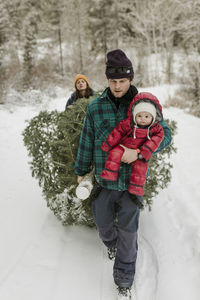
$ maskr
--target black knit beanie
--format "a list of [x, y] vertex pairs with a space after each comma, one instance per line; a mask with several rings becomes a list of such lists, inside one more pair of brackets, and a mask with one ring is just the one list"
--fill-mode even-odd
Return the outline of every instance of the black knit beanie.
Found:
[[134, 77], [134, 73], [132, 64], [131, 62], [123, 51], [119, 49], [117, 49], [107, 53], [106, 69], [105, 73], [107, 78], [110, 79], [116, 79]]

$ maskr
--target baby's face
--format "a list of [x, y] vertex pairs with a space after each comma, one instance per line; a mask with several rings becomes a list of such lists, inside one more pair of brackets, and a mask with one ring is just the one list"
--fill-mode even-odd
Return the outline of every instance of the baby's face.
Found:
[[153, 120], [153, 119], [152, 115], [148, 112], [141, 112], [137, 113], [135, 118], [136, 122], [137, 125], [142, 126], [147, 126], [151, 124]]

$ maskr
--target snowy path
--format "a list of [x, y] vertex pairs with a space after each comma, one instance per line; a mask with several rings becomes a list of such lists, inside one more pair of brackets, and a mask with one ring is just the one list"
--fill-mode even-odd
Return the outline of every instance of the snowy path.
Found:
[[156, 298], [158, 279], [158, 265], [157, 256], [149, 241], [145, 239], [141, 232], [139, 236], [139, 242], [138, 240], [139, 248], [137, 262], [136, 274], [135, 279], [134, 286], [136, 298], [134, 300], [146, 299], [151, 300], [155, 300]]
[[200, 206], [200, 179], [199, 175], [200, 157], [198, 154], [199, 144], [199, 137], [198, 128], [200, 128], [200, 119], [184, 113], [180, 109], [171, 108], [165, 111], [165, 116], [178, 121], [178, 133], [175, 137], [175, 144], [178, 149], [177, 154], [173, 155], [172, 160], [174, 167], [172, 171], [172, 175], [173, 179], [169, 186], [166, 190], [161, 191], [157, 198], [155, 199], [152, 212], [144, 211], [141, 216], [140, 223], [140, 230], [145, 237], [152, 245], [158, 261], [158, 283], [155, 300], [175, 300], [178, 298], [195, 300], [199, 299], [200, 289], [200, 262], [199, 258], [200, 254], [200, 220], [199, 216]]
[[[34, 109], [21, 107], [12, 113], [0, 108], [0, 186], [0, 234], [1, 238], [0, 259], [0, 300], [62, 300], [66, 299], [75, 300], [79, 299], [88, 300], [115, 300], [114, 285], [112, 279], [112, 262], [106, 260], [105, 250], [100, 241], [96, 230], [82, 227], [63, 227], [60, 223], [46, 207], [46, 203], [42, 198], [41, 191], [36, 182], [31, 176], [27, 162], [28, 158], [23, 143], [21, 133], [25, 125], [24, 120], [37, 113]], [[134, 300], [187, 300], [198, 300], [200, 292], [200, 220], [199, 216], [200, 206], [200, 180], [198, 166], [200, 166], [199, 143], [197, 131], [200, 126], [200, 120], [177, 109], [171, 108], [166, 110], [165, 114], [167, 118], [178, 119], [178, 135], [174, 138], [179, 151], [172, 158], [174, 166], [173, 172], [173, 180], [167, 189], [161, 192], [154, 202], [153, 210], [149, 213], [146, 209], [141, 215], [139, 234], [139, 248], [135, 286]]]

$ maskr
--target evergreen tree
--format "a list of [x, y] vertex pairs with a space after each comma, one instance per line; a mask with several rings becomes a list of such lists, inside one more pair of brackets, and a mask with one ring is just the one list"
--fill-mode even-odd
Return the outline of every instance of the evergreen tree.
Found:
[[[170, 161], [170, 157], [174, 151], [175, 152], [176, 152], [176, 148], [174, 145], [174, 143], [172, 139], [172, 144], [151, 158], [149, 164], [149, 176], [147, 177], [147, 181], [145, 187], [145, 193], [143, 197], [144, 201], [145, 204], [151, 209], [154, 197], [158, 194], [160, 190], [166, 188], [168, 184], [171, 180], [171, 169], [173, 166], [171, 162]], [[166, 121], [171, 130], [172, 138], [176, 133], [177, 127], [175, 121], [171, 121], [167, 120]]]
[[[31, 162], [32, 176], [38, 179], [39, 184], [42, 188], [43, 194], [47, 202], [47, 204], [57, 217], [61, 220], [63, 224], [83, 224], [89, 226], [94, 226], [91, 210], [91, 199], [80, 201], [75, 195], [75, 190], [77, 186], [77, 176], [74, 174], [73, 167], [76, 158], [82, 126], [86, 112], [87, 106], [93, 97], [89, 99], [82, 98], [78, 100], [73, 105], [73, 109], [69, 109], [64, 112], [60, 112], [54, 111], [50, 112], [44, 111], [37, 116], [30, 120], [28, 125], [23, 132], [24, 142], [29, 154], [32, 158]], [[152, 204], [152, 199], [160, 190], [167, 186], [171, 178], [171, 171], [172, 165], [167, 159], [175, 150], [173, 144], [152, 159], [150, 165], [150, 172], [151, 176], [147, 183], [145, 191], [145, 204], [150, 208]], [[174, 136], [175, 123], [169, 123]]]
[[185, 94], [187, 98], [187, 102], [189, 109], [191, 113], [198, 117], [200, 117], [200, 62], [198, 61], [198, 57], [197, 53], [194, 53], [191, 57], [188, 63], [188, 72], [184, 89]]
[[181, 44], [184, 48], [187, 54], [192, 53], [190, 52], [195, 50], [199, 55], [200, 51], [200, 40], [199, 36], [200, 28], [200, 1], [198, 0], [190, 0], [192, 1], [184, 0], [180, 1], [176, 0], [180, 6], [181, 8], [181, 17], [179, 21], [179, 25], [178, 27], [179, 33], [181, 37]]
[[190, 112], [196, 116], [200, 117], [200, 62], [199, 58], [200, 52], [200, 40], [199, 36], [200, 28], [200, 4], [199, 0], [191, 0], [189, 3], [187, 0], [183, 0], [180, 4], [182, 12], [179, 24], [179, 32], [181, 39], [181, 44], [183, 47], [185, 54], [185, 59], [182, 59], [180, 68], [181, 72], [181, 83], [185, 84], [183, 88], [186, 102]]
[[26, 9], [23, 8], [24, 1], [16, 0], [2, 0], [6, 2], [7, 18], [7, 20], [8, 24], [7, 29], [9, 32], [9, 40], [14, 41], [12, 42], [19, 41], [20, 41], [21, 36], [22, 24], [25, 16], [27, 12], [26, 13]]
[[97, 54], [101, 54], [105, 55], [108, 51], [114, 48], [118, 48], [120, 37], [120, 25], [121, 23], [118, 17], [119, 9], [119, 3], [114, 0], [93, 0], [91, 5], [89, 9], [89, 28], [91, 40], [91, 49], [93, 53]]
[[4, 69], [2, 66], [4, 54], [4, 45], [7, 39], [8, 39], [8, 34], [7, 36], [6, 29], [8, 24], [7, 19], [7, 12], [4, 5], [6, 3], [2, 2], [4, 3], [0, 3], [0, 103], [1, 105], [4, 101], [4, 79], [5, 81]]
[[24, 5], [25, 13], [25, 17], [23, 23], [23, 35], [22, 33], [23, 41], [23, 46], [24, 50], [23, 55], [23, 65], [24, 69], [23, 84], [25, 89], [26, 89], [32, 86], [31, 85], [33, 74], [33, 70], [35, 63], [34, 61], [35, 59], [36, 46], [37, 42], [38, 26], [40, 19], [40, 17], [38, 13], [38, 9], [37, 5], [34, 0], [27, 0]]
[[6, 4], [4, 1], [0, 3], [0, 48], [9, 38], [9, 33], [8, 28], [9, 28], [8, 11], [6, 5]]
[[64, 75], [63, 49], [63, 19], [65, 16], [66, 3], [61, 0], [58, 1], [54, 0], [45, 0], [41, 2], [42, 22], [42, 28], [41, 30], [43, 34], [48, 36], [48, 38], [52, 39], [53, 43], [58, 46], [59, 60], [60, 61], [56, 63], [59, 67], [59, 71], [62, 76]]

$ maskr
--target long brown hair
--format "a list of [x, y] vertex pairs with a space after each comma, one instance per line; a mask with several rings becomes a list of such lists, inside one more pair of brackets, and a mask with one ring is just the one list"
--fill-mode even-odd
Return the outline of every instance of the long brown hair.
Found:
[[76, 99], [81, 98], [85, 98], [83, 97], [88, 98], [93, 95], [93, 91], [90, 87], [90, 86], [87, 85], [85, 92], [85, 95], [83, 96], [80, 91], [76, 88], [75, 95]]

